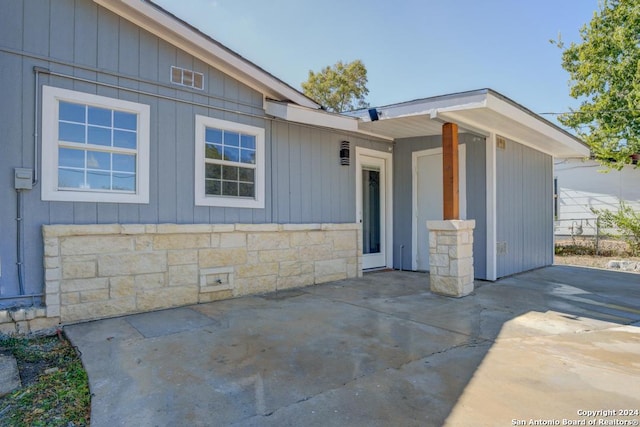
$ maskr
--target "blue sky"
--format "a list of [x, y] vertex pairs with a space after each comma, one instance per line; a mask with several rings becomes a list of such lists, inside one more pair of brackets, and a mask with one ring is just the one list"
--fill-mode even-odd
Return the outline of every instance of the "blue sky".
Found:
[[579, 41], [579, 29], [591, 19], [598, 6], [598, 0], [338, 0], [153, 0], [158, 4], [297, 89], [307, 78], [309, 70], [317, 71], [340, 60], [347, 61], [361, 59], [367, 67], [370, 93], [367, 99], [374, 107], [413, 99], [488, 87], [496, 90], [538, 113], [564, 111], [579, 104], [569, 96], [568, 75], [561, 67], [561, 50], [548, 42], [561, 34], [564, 42]]

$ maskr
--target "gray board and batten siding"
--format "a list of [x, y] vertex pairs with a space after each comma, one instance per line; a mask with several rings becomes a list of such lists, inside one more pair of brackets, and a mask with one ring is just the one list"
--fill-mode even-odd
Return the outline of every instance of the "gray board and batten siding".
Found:
[[[412, 152], [442, 147], [442, 139], [440, 135], [432, 136], [398, 139], [394, 147], [394, 175], [393, 179], [394, 187], [394, 208], [393, 215], [394, 239], [394, 268], [411, 269], [413, 256], [412, 249], [412, 196], [413, 192], [412, 169]], [[466, 146], [466, 169], [467, 219], [475, 219], [476, 223], [473, 248], [474, 254], [474, 269], [475, 277], [479, 279], [486, 279], [486, 146], [485, 139], [471, 134], [464, 133], [459, 135], [459, 144]], [[424, 223], [417, 226], [426, 226]]]
[[[551, 156], [507, 139], [504, 149], [496, 149], [496, 206], [497, 278], [553, 264], [553, 187], [553, 161]], [[413, 256], [412, 249], [412, 168], [412, 152], [441, 147], [441, 136], [397, 139], [394, 150], [394, 268], [411, 269]], [[467, 133], [459, 135], [459, 143], [466, 145], [466, 189], [467, 205], [466, 219], [475, 219], [474, 240], [474, 273], [476, 279], [487, 279], [487, 215], [486, 192], [486, 155], [487, 145], [484, 138]]]
[[496, 204], [497, 228], [496, 232], [497, 248], [497, 276], [501, 277], [552, 264], [554, 255], [553, 234], [553, 157], [546, 154], [506, 139], [505, 149], [497, 148], [496, 153]]
[[[272, 120], [264, 115], [262, 94], [88, 0], [4, 1], [0, 18], [0, 118], [0, 133], [3, 138], [0, 159], [0, 297], [18, 295], [16, 243], [16, 194], [13, 181], [14, 167], [33, 168], [34, 100], [34, 65], [77, 79], [40, 73], [39, 91], [46, 85], [146, 104], [151, 108], [150, 144], [149, 204], [69, 202], [42, 202], [39, 186], [23, 193], [23, 241], [25, 294], [43, 293], [43, 244], [41, 226], [45, 224], [266, 223], [343, 223], [355, 221], [355, 161], [349, 166], [341, 166], [339, 156], [340, 141], [349, 140], [354, 154], [356, 146], [387, 151], [388, 143], [359, 138], [352, 135]], [[266, 201], [264, 209], [229, 208], [194, 206], [195, 115], [203, 115], [265, 128], [266, 140]], [[170, 85], [170, 66], [177, 66], [204, 73], [204, 91]]]

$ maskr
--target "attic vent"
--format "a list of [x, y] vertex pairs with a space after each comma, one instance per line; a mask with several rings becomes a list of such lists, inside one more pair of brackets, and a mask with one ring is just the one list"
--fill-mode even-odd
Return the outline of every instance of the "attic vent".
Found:
[[506, 140], [504, 137], [497, 135], [496, 138], [496, 145], [497, 149], [505, 150], [504, 149], [506, 148]]
[[203, 89], [203, 74], [198, 72], [174, 66], [171, 66], [171, 82], [176, 84], [193, 88], [201, 90]]

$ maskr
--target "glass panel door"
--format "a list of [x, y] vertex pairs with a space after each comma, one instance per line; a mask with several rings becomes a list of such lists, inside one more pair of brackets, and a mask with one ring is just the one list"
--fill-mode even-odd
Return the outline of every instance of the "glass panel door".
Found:
[[380, 182], [380, 171], [367, 168], [363, 168], [362, 173], [363, 195], [363, 254], [376, 254], [381, 252], [381, 205]]
[[358, 167], [356, 181], [358, 186], [357, 191], [358, 203], [357, 201], [358, 218], [362, 226], [362, 266], [364, 270], [385, 267], [387, 263], [387, 245], [386, 212], [387, 208], [386, 195], [386, 158], [365, 155], [359, 155], [357, 161]]

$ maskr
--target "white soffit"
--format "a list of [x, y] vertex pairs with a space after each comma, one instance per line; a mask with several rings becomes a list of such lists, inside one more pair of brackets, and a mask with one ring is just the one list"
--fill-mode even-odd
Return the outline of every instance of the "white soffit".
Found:
[[229, 50], [170, 14], [163, 11], [160, 7], [145, 0], [92, 0], [96, 3], [133, 23], [223, 72], [232, 76], [244, 84], [274, 99], [288, 100], [310, 108], [321, 108], [318, 104], [283, 82], [242, 57]]
[[435, 120], [438, 111], [460, 110], [481, 108], [485, 106], [485, 94], [479, 91], [462, 94], [441, 96], [432, 98], [417, 100], [376, 108], [380, 120], [371, 121], [368, 110], [359, 110], [348, 114], [361, 120], [359, 126], [361, 130], [395, 139], [435, 135], [439, 135], [441, 131], [442, 120]]
[[515, 103], [488, 89], [433, 98], [376, 108], [380, 118], [376, 121], [371, 121], [368, 110], [360, 110], [349, 114], [361, 119], [359, 126], [361, 130], [397, 139], [441, 134], [442, 123], [449, 121], [459, 125], [460, 130], [485, 135], [496, 133], [514, 141], [556, 157], [585, 157], [589, 155], [589, 149], [576, 138], [551, 123], [532, 113]]

